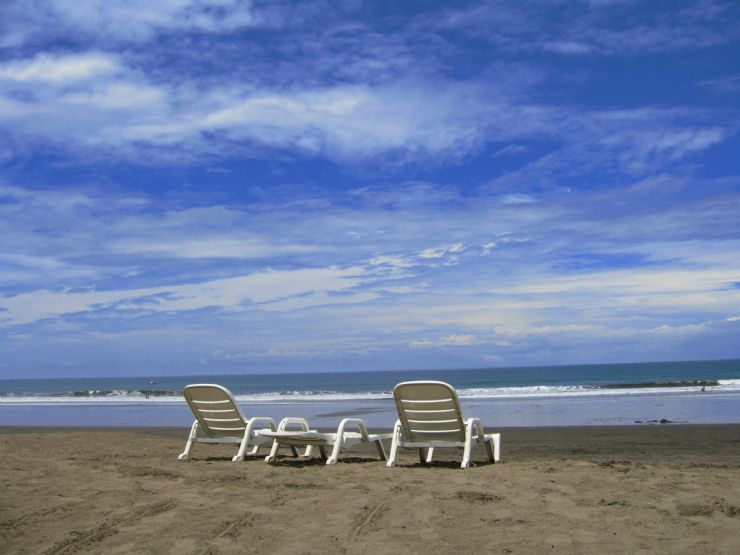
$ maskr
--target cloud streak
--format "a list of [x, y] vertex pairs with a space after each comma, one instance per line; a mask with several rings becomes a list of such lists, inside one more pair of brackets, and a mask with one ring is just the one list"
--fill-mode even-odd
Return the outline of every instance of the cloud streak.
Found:
[[[236, 310], [259, 306], [263, 309], [270, 310], [272, 304], [295, 296], [343, 292], [360, 284], [363, 272], [358, 268], [340, 269], [329, 268], [288, 271], [268, 271], [231, 278], [163, 287], [128, 290], [79, 292], [42, 290], [27, 294], [19, 294], [0, 300], [0, 320], [13, 325], [27, 324], [39, 320], [96, 311], [112, 310], [137, 314], [160, 312], [172, 313], [210, 308]], [[303, 306], [310, 306], [312, 301], [303, 301]]]

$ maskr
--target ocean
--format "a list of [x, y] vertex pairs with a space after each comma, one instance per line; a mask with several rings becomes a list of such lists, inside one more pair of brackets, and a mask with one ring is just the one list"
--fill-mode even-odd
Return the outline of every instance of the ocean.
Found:
[[489, 426], [546, 426], [740, 423], [740, 360], [665, 362], [446, 370], [237, 375], [148, 376], [144, 377], [32, 379], [0, 380], [0, 425], [27, 426], [188, 426], [193, 419], [182, 397], [182, 388], [189, 383], [218, 383], [230, 389], [247, 416], [270, 416], [277, 420], [285, 416], [304, 416], [315, 427], [334, 427], [345, 414], [363, 418], [370, 428], [391, 428], [396, 417], [392, 399], [392, 387], [400, 381], [429, 379], [449, 382], [457, 389], [466, 416], [476, 416]]

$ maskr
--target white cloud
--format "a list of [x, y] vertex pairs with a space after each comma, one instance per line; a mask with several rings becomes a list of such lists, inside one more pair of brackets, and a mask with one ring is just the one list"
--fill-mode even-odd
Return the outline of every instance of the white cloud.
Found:
[[43, 53], [38, 54], [32, 59], [13, 61], [0, 65], [0, 80], [7, 80], [19, 82], [35, 82], [64, 83], [75, 82], [112, 74], [121, 70], [121, 66], [115, 57], [108, 54], [96, 52], [62, 55], [54, 55]]
[[269, 305], [294, 296], [319, 294], [314, 303], [308, 302], [303, 306], [326, 303], [327, 298], [322, 293], [334, 293], [348, 290], [362, 284], [365, 272], [360, 268], [325, 268], [287, 271], [270, 270], [239, 277], [212, 280], [206, 282], [155, 287], [130, 290], [92, 291], [59, 291], [43, 290], [6, 297], [0, 297], [0, 320], [12, 325], [25, 324], [39, 320], [114, 308], [118, 311], [131, 311], [144, 313], [159, 312], [171, 313], [209, 308], [218, 308], [230, 310], [242, 310], [248, 307], [280, 310], [280, 304]]
[[455, 244], [433, 248], [426, 249], [420, 252], [417, 256], [421, 259], [439, 259], [450, 253], [460, 253], [464, 251], [465, 247], [463, 243], [457, 243]]
[[485, 243], [481, 246], [482, 249], [480, 254], [483, 256], [488, 255], [491, 253], [493, 249], [497, 247], [497, 243], [494, 241], [490, 241]]
[[737, 74], [715, 79], [702, 80], [697, 84], [717, 91], [733, 93], [740, 90], [740, 74]]
[[[42, 278], [18, 277], [24, 288], [0, 298], [0, 325], [6, 335], [19, 333], [29, 323], [37, 336], [83, 344], [108, 325], [111, 344], [151, 325], [182, 340], [206, 321], [214, 331], [207, 339], [191, 337], [193, 344], [252, 354], [264, 361], [329, 357], [363, 357], [370, 353], [412, 353], [420, 360], [432, 355], [464, 365], [481, 364], [492, 351], [506, 363], [542, 363], [542, 353], [582, 352], [584, 362], [604, 345], [642, 345], [659, 337], [688, 343], [705, 334], [728, 333], [740, 303], [736, 240], [711, 238], [731, 229], [735, 195], [706, 185], [699, 190], [707, 197], [690, 205], [692, 219], [680, 214], [682, 204], [647, 203], [643, 212], [621, 213], [603, 192], [577, 196], [566, 192], [538, 195], [538, 203], [504, 204], [499, 194], [466, 199], [451, 193], [452, 203], [379, 202], [373, 193], [328, 199], [294, 198], [288, 203], [186, 207], [153, 198], [101, 196], [93, 191], [50, 191], [5, 187], [0, 190], [0, 231], [5, 267], [33, 272]], [[665, 199], [661, 186], [675, 193], [676, 183], [665, 180], [639, 181], [620, 192], [620, 200]], [[460, 256], [457, 267], [444, 267], [437, 258], [419, 258], [428, 249], [445, 259], [487, 248], [491, 257]], [[601, 266], [574, 269], [564, 262], [582, 255], [607, 261]], [[639, 253], [625, 270], [608, 257], [624, 254]], [[58, 232], [40, 237], [34, 231], [40, 221]], [[71, 271], [86, 267], [98, 273], [73, 276]], [[363, 240], [348, 236], [347, 229], [356, 230]], [[263, 330], [283, 330], [279, 339]], [[729, 224], [704, 226], [728, 218]], [[50, 279], [62, 290], [49, 290]], [[409, 361], [400, 356], [391, 366]], [[606, 222], [601, 209], [609, 209]]]
[[503, 195], [502, 202], [505, 204], [510, 204], [514, 205], [519, 204], [527, 204], [531, 203], [536, 202], [535, 198], [529, 194], [519, 193], [514, 194]]
[[409, 343], [408, 346], [413, 349], [440, 347], [463, 347], [473, 345], [478, 342], [477, 338], [473, 335], [454, 334], [445, 337], [441, 337], [435, 340], [426, 339], [414, 340]]
[[116, 241], [111, 244], [112, 251], [116, 253], [129, 254], [155, 255], [187, 259], [212, 258], [234, 258], [238, 259], [261, 258], [267, 258], [282, 255], [311, 253], [320, 250], [319, 246], [306, 244], [290, 244], [286, 245], [259, 239], [247, 237], [240, 239], [227, 236], [199, 239], [182, 239], [168, 242], [139, 240]]
[[429, 348], [435, 346], [435, 342], [427, 339], [423, 339], [419, 340], [414, 340], [409, 343], [409, 347], [413, 349], [424, 348]]
[[49, 257], [44, 257], [21, 254], [4, 254], [0, 253], [0, 262], [35, 269], [47, 271], [57, 271], [64, 267], [64, 263], [55, 258]]
[[270, 302], [263, 305], [261, 308], [268, 311], [277, 311], [286, 312], [299, 310], [311, 307], [315, 307], [338, 306], [350, 304], [357, 305], [371, 302], [379, 297], [379, 292], [375, 291], [333, 291], [330, 293], [324, 292], [304, 294]]
[[28, 37], [43, 32], [43, 26], [54, 25], [56, 29], [70, 31], [93, 38], [127, 42], [148, 41], [160, 33], [178, 30], [186, 30], [213, 33], [220, 33], [253, 26], [259, 22], [252, 9], [252, 3], [248, 0], [161, 0], [154, 2], [143, 0], [87, 0], [83, 2], [75, 0], [41, 0], [31, 13], [18, 18], [18, 24]]
[[[144, 149], [148, 158], [158, 153], [142, 145], [165, 149], [180, 148], [180, 156], [203, 155], [221, 143], [292, 150], [300, 153], [347, 161], [370, 158], [391, 153], [402, 162], [436, 156], [459, 158], [482, 145], [490, 127], [504, 137], [521, 135], [522, 119], [487, 95], [479, 85], [462, 83], [402, 82], [378, 86], [337, 85], [289, 90], [256, 89], [252, 86], [216, 85], [204, 87], [196, 81], [154, 83], [140, 72], [94, 53], [69, 57], [18, 62], [4, 67], [5, 75], [20, 79], [13, 86], [26, 88], [23, 96], [0, 87], [0, 119], [14, 122], [7, 130], [18, 136], [40, 137], [52, 142], [65, 141], [70, 148], [81, 147], [128, 157]], [[58, 88], [64, 79], [74, 83], [74, 88]], [[519, 119], [517, 126], [511, 125], [513, 118]], [[41, 80], [31, 84], [31, 77]]]
[[84, 106], [88, 109], [95, 108], [105, 111], [122, 109], [137, 110], [142, 106], [163, 105], [167, 100], [165, 91], [160, 88], [145, 84], [137, 84], [129, 82], [104, 83], [98, 87], [84, 91], [68, 92], [59, 97], [63, 104]]
[[512, 156], [524, 154], [530, 152], [530, 147], [520, 144], [512, 144], [500, 149], [493, 154], [492, 157]]
[[474, 344], [476, 341], [476, 337], [472, 335], [450, 335], [440, 339], [440, 344], [447, 346], [464, 346]]
[[588, 54], [594, 51], [594, 47], [590, 45], [580, 42], [564, 40], [554, 40], [556, 41], [546, 42], [543, 46], [543, 50], [564, 54]]
[[692, 324], [677, 326], [664, 324], [649, 331], [654, 334], [661, 335], [696, 334], [694, 333], [705, 330], [709, 327], [707, 323], [700, 323], [696, 324]]
[[77, 191], [64, 191], [53, 189], [46, 189], [34, 190], [0, 183], [0, 197], [12, 201], [4, 206], [11, 209], [15, 206], [21, 206], [23, 210], [32, 209], [52, 210], [56, 212], [68, 212], [79, 207], [91, 207], [95, 205], [95, 201], [87, 194]]
[[81, 148], [107, 151], [109, 155], [118, 150], [132, 148], [131, 138], [124, 138], [127, 129], [142, 122], [172, 116], [173, 91], [164, 86], [151, 84], [142, 75], [123, 64], [115, 56], [94, 52], [64, 55], [39, 54], [35, 58], [7, 63], [0, 67], [0, 121], [4, 121], [6, 129], [19, 139], [41, 139], [58, 145], [62, 144], [73, 151]]
[[496, 326], [496, 333], [506, 336], [525, 336], [548, 335], [577, 334], [602, 335], [605, 333], [613, 334], [615, 330], [605, 330], [602, 326], [591, 324], [562, 324], [560, 325], [532, 325], [519, 327], [501, 326]]
[[[475, 91], [464, 85], [447, 88], [438, 85], [432, 94], [429, 84], [412, 82], [374, 87], [353, 85], [292, 92], [260, 92], [244, 95], [192, 122], [195, 130], [220, 131], [232, 137], [280, 147], [289, 147], [312, 153], [326, 153], [333, 157], [350, 158], [373, 156], [386, 151], [398, 149], [408, 155], [436, 153], [455, 155], [468, 152], [484, 138], [479, 119], [489, 110]], [[174, 127], [173, 133], [184, 132], [183, 128]]]
[[648, 52], [661, 52], [704, 47], [730, 43], [738, 38], [736, 9], [732, 4], [709, 1], [667, 10], [643, 4], [638, 10], [629, 2], [604, 0], [576, 6], [560, 2], [547, 2], [538, 4], [489, 2], [462, 8], [452, 8], [428, 18], [426, 23], [435, 28], [454, 28], [488, 41], [507, 51], [546, 51], [569, 56], [602, 56], [629, 55]]
[[369, 265], [374, 266], [384, 266], [396, 270], [410, 268], [416, 265], [414, 261], [409, 257], [389, 255], [379, 255], [371, 258], [368, 262]]
[[604, 271], [596, 273], [582, 273], [571, 276], [553, 276], [542, 282], [529, 281], [526, 285], [509, 286], [505, 291], [530, 294], [556, 294], [569, 293], [582, 294], [592, 291], [608, 291], [613, 298], [623, 295], [635, 302], [645, 302], [647, 296], [660, 303], [665, 296], [673, 294], [689, 295], [700, 292], [723, 294], [740, 298], [740, 291], [728, 290], [728, 285], [738, 280], [740, 268], [731, 266], [718, 269], [661, 269], [643, 268], [637, 269]]
[[[512, 87], [505, 68], [496, 68], [493, 85], [481, 80], [454, 81], [432, 76], [401, 77], [375, 84], [352, 83], [269, 86], [259, 77], [228, 82], [204, 80], [194, 74], [161, 75], [142, 65], [130, 54], [124, 59], [99, 51], [61, 55], [44, 53], [0, 65], [0, 117], [12, 137], [41, 139], [81, 153], [147, 160], [174, 157], [187, 164], [209, 155], [226, 158], [236, 150], [263, 157], [265, 148], [353, 163], [380, 157], [399, 163], [424, 160], [441, 161], [464, 158], [494, 142], [551, 139], [559, 143], [555, 150], [496, 180], [506, 184], [561, 179], [617, 164], [629, 172], [645, 172], [657, 162], [678, 161], [719, 144], [732, 134], [730, 126], [708, 125], [708, 115], [688, 110], [645, 108], [629, 110], [595, 111], [531, 104], [520, 86]], [[512, 192], [501, 195], [504, 203], [530, 202], [527, 193]], [[523, 152], [523, 145], [511, 144], [493, 155]], [[423, 194], [424, 184], [417, 184], [417, 193]]]
[[621, 156], [626, 166], [637, 171], [642, 171], [654, 163], [657, 157], [665, 156], [670, 160], [678, 160], [690, 155], [707, 149], [723, 141], [729, 132], [719, 127], [705, 128], [698, 127], [685, 129], [666, 127], [662, 129], [645, 129], [634, 131], [629, 130], [620, 131], [601, 140], [602, 144], [612, 147], [617, 146], [625, 148]]

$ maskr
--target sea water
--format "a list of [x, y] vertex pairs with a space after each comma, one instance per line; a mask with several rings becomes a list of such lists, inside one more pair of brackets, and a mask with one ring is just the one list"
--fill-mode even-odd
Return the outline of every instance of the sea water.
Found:
[[304, 416], [315, 427], [332, 427], [346, 415], [363, 418], [370, 427], [391, 428], [396, 417], [392, 399], [392, 387], [402, 380], [439, 380], [448, 382], [457, 389], [465, 414], [482, 418], [485, 424], [500, 426], [547, 426], [675, 423], [740, 423], [740, 360], [720, 361], [666, 362], [451, 370], [219, 375], [159, 376], [108, 378], [67, 378], [24, 380], [0, 380], [0, 425], [63, 426], [188, 426], [193, 418], [182, 397], [182, 390], [188, 383], [218, 383], [231, 390], [247, 416], [267, 416], [279, 419], [285, 416]]

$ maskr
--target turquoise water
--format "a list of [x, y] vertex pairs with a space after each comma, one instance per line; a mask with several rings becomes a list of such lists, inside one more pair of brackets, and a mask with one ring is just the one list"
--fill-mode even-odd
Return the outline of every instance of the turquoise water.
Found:
[[693, 423], [740, 423], [740, 360], [705, 361], [420, 371], [200, 376], [158, 376], [115, 378], [77, 378], [34, 380], [0, 380], [0, 425], [187, 426], [191, 418], [181, 396], [182, 388], [189, 383], [219, 383], [232, 391], [248, 416], [309, 416], [317, 426], [332, 426], [346, 413], [358, 414], [371, 426], [390, 427], [395, 419], [391, 396], [392, 387], [400, 381], [427, 379], [447, 381], [457, 389], [465, 410], [487, 421], [503, 426], [585, 425], [649, 423], [662, 420]]

